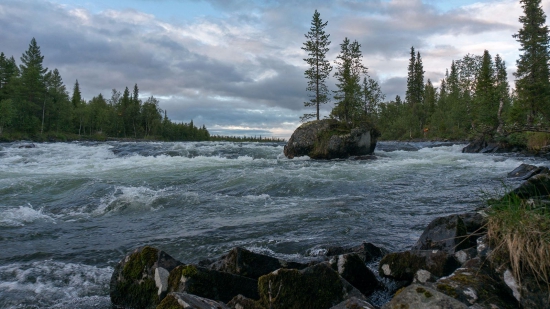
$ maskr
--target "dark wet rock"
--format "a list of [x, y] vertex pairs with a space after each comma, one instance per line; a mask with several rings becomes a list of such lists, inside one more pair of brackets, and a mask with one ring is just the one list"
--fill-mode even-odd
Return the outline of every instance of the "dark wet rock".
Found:
[[20, 148], [24, 148], [28, 149], [32, 148], [36, 148], [36, 145], [33, 143], [29, 143], [31, 144], [24, 144], [17, 147]]
[[367, 296], [371, 294], [374, 290], [380, 286], [380, 284], [375, 275], [366, 265], [359, 255], [355, 253], [345, 254], [334, 257], [330, 260], [331, 267], [338, 272], [338, 274], [360, 291], [363, 295]]
[[226, 304], [232, 309], [265, 309], [258, 301], [247, 298], [242, 295], [237, 295], [230, 301]]
[[168, 289], [168, 273], [181, 264], [166, 253], [155, 248], [146, 246], [137, 249], [123, 258], [115, 267], [110, 283], [110, 295], [111, 301], [116, 307], [131, 308], [155, 308], [166, 294]]
[[330, 247], [326, 248], [326, 256], [330, 257], [344, 254], [353, 253], [358, 254], [361, 259], [366, 263], [368, 263], [376, 259], [380, 258], [389, 253], [390, 252], [386, 249], [373, 244], [364, 242], [360, 245], [351, 247]]
[[206, 268], [238, 275], [248, 277], [253, 279], [257, 279], [261, 276], [269, 273], [280, 268], [302, 269], [307, 267], [308, 264], [294, 262], [290, 262], [264, 255], [252, 252], [243, 248], [236, 247], [216, 261], [209, 263], [212, 261], [204, 261], [199, 264], [201, 265], [210, 264]]
[[502, 199], [504, 199], [516, 196], [522, 199], [527, 199], [537, 197], [547, 196], [550, 195], [550, 174], [544, 174], [546, 173], [533, 176], [523, 183], [517, 188], [513, 190], [509, 193]]
[[376, 307], [375, 307], [366, 301], [355, 297], [352, 297], [330, 308], [331, 309], [376, 309]]
[[533, 275], [527, 272], [522, 273], [520, 280], [517, 280], [510, 269], [509, 269], [507, 264], [502, 265], [494, 264], [492, 266], [499, 281], [504, 283], [507, 289], [508, 294], [513, 296], [519, 303], [522, 308], [535, 308], [550, 309], [550, 292], [547, 285], [542, 282], [537, 282]]
[[506, 152], [515, 151], [512, 149], [505, 144], [493, 142], [489, 142], [484, 140], [476, 140], [469, 143], [462, 151], [464, 153], [502, 153]]
[[458, 215], [462, 220], [466, 229], [467, 239], [464, 239], [464, 243], [460, 247], [462, 250], [466, 247], [475, 247], [477, 243], [477, 238], [485, 234], [487, 230], [487, 215], [482, 211], [480, 212], [473, 212], [461, 214]]
[[382, 259], [379, 264], [379, 272], [381, 276], [401, 281], [413, 282], [412, 281], [416, 272], [421, 269], [426, 270], [438, 277], [449, 275], [460, 266], [460, 265], [452, 255], [445, 251], [429, 250], [413, 250], [403, 252], [391, 253], [385, 256]]
[[417, 284], [413, 284], [402, 290], [398, 291], [391, 301], [382, 307], [382, 309], [460, 309], [467, 309], [469, 307], [453, 298], [426, 286]]
[[157, 309], [217, 309], [231, 309], [223, 303], [208, 299], [200, 297], [195, 295], [184, 293], [169, 293], [163, 300], [156, 308]]
[[434, 284], [438, 291], [456, 299], [469, 306], [477, 306], [477, 308], [493, 308], [510, 309], [519, 307], [517, 301], [508, 292], [507, 288], [503, 282], [495, 280], [492, 276], [489, 267], [478, 257], [467, 262], [463, 268], [459, 268], [452, 274], [447, 277], [440, 279]]
[[181, 265], [170, 271], [169, 280], [169, 292], [183, 292], [218, 301], [228, 302], [234, 297], [240, 294], [250, 298], [258, 299], [257, 280], [232, 274], [209, 269], [193, 265]]
[[546, 167], [541, 166], [539, 167], [533, 165], [525, 164], [521, 164], [521, 165], [512, 171], [507, 174], [508, 179], [509, 178], [517, 178], [522, 180], [526, 180], [532, 177], [532, 176], [544, 173], [548, 174], [550, 170]]
[[413, 250], [442, 250], [452, 254], [456, 251], [469, 247], [469, 241], [466, 239], [467, 233], [466, 227], [462, 219], [457, 214], [445, 217], [440, 217], [433, 220], [424, 231], [417, 242], [413, 247]]
[[295, 130], [284, 149], [285, 156], [291, 159], [298, 156], [308, 156], [314, 159], [328, 159], [347, 158], [351, 156], [360, 156], [369, 155], [373, 153], [376, 146], [377, 139], [380, 135], [379, 131], [371, 126], [365, 124], [351, 129], [339, 121], [332, 119], [325, 119], [308, 122], [303, 124]]
[[330, 267], [329, 263], [320, 263], [302, 270], [288, 269], [281, 269], [259, 278], [258, 283], [261, 304], [265, 307], [274, 309], [329, 308], [351, 297], [355, 297], [365, 300], [364, 296]]

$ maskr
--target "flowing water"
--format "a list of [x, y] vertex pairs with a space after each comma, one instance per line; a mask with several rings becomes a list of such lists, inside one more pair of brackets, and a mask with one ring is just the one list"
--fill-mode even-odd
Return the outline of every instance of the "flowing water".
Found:
[[68, 143], [36, 144], [36, 148], [20, 148], [24, 143], [0, 144], [0, 308], [109, 308], [109, 280], [115, 264], [127, 253], [137, 247], [148, 244], [164, 250], [181, 261], [190, 263], [218, 256], [236, 246], [291, 260], [305, 258], [322, 245], [356, 245], [364, 241], [376, 243], [393, 251], [406, 249], [414, 244], [425, 226], [435, 217], [475, 210], [485, 195], [519, 183], [505, 179], [507, 173], [522, 163], [548, 165], [540, 159], [503, 155], [461, 154], [462, 145], [423, 143], [404, 143], [382, 142], [377, 147], [375, 160], [314, 161], [303, 158], [288, 160], [283, 155], [283, 144], [204, 142], [169, 143]]

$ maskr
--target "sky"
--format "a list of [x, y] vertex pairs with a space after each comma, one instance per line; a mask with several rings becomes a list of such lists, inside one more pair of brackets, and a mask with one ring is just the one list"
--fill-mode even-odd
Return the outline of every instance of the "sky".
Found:
[[[307, 68], [302, 47], [315, 10], [319, 11], [322, 20], [328, 22], [326, 29], [332, 43], [327, 58], [333, 62], [339, 52], [339, 44], [346, 38], [360, 42], [364, 63], [370, 76], [379, 80], [387, 101], [405, 93], [408, 61], [411, 45], [421, 53], [426, 76], [437, 86], [452, 62], [469, 53], [481, 55], [486, 48], [494, 58], [497, 53], [505, 60], [511, 85], [520, 46], [511, 36], [521, 28], [518, 18], [523, 14], [519, 0], [339, 0], [332, 1], [296, 0], [18, 0], [1, 0], [0, 5], [0, 51], [15, 58], [18, 65], [33, 36], [41, 48], [45, 68], [58, 69], [69, 92], [77, 79], [83, 96], [87, 101], [101, 93], [109, 99], [112, 89], [123, 90], [138, 85], [142, 99], [155, 95], [171, 120], [206, 125], [211, 134], [251, 136], [258, 135], [288, 138], [300, 123], [299, 117], [314, 110], [304, 108], [303, 102], [308, 100], [304, 72]], [[334, 100], [322, 107], [321, 116], [327, 116], [334, 105]], [[542, 5], [548, 15], [550, 0], [543, 0]], [[334, 77], [328, 80], [329, 89], [334, 90]]]

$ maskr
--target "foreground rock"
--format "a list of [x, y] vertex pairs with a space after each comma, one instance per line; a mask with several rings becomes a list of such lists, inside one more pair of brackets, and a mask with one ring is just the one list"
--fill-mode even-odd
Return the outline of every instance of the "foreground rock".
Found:
[[302, 270], [286, 269], [280, 269], [274, 272], [259, 278], [258, 283], [258, 288], [260, 295], [260, 301], [263, 306], [267, 308], [278, 309], [304, 309], [308, 308], [315, 309], [329, 308], [340, 303], [344, 300], [353, 297], [363, 300], [366, 299], [359, 291], [342, 278], [326, 263], [321, 263]]
[[413, 250], [441, 250], [451, 254], [455, 252], [470, 247], [469, 242], [467, 239], [467, 230], [463, 221], [459, 215], [453, 215], [445, 217], [440, 217], [433, 220], [424, 231], [417, 242], [413, 247]]
[[204, 265], [210, 269], [251, 278], [256, 280], [261, 276], [269, 273], [281, 268], [300, 269], [306, 268], [309, 265], [301, 263], [290, 262], [264, 255], [252, 252], [243, 248], [238, 247], [232, 249], [229, 253], [223, 256], [215, 262], [208, 261], [204, 261], [199, 264], [202, 266]]
[[363, 262], [368, 263], [372, 262], [374, 260], [381, 258], [390, 252], [384, 248], [378, 246], [371, 243], [363, 242], [360, 246], [346, 247], [327, 247], [325, 255], [331, 257], [351, 253], [357, 254], [361, 258]]
[[365, 156], [373, 153], [376, 146], [377, 139], [380, 135], [379, 131], [373, 127], [365, 124], [351, 129], [334, 119], [326, 119], [309, 122], [303, 124], [295, 130], [284, 149], [285, 156], [291, 159], [298, 156], [308, 156], [313, 159], [326, 159], [347, 158], [351, 156]]
[[170, 288], [170, 292], [183, 292], [218, 301], [228, 302], [233, 298], [240, 294], [250, 298], [258, 299], [257, 281], [249, 278], [228, 273], [208, 269], [192, 265], [181, 265], [171, 271], [168, 279]]
[[412, 250], [403, 252], [391, 253], [387, 255], [380, 261], [379, 268], [380, 275], [389, 278], [400, 281], [412, 282], [416, 273], [420, 270], [425, 270], [438, 277], [449, 275], [460, 266], [460, 265], [454, 256], [444, 251], [422, 250]]
[[157, 249], [147, 246], [137, 249], [126, 256], [115, 268], [110, 283], [110, 295], [111, 301], [115, 307], [128, 308], [155, 308], [166, 294], [168, 287], [168, 273], [181, 264], [166, 253]]
[[156, 308], [157, 309], [217, 309], [231, 309], [223, 303], [200, 297], [195, 295], [184, 293], [170, 293], [163, 300]]
[[387, 304], [382, 307], [382, 309], [457, 309], [468, 309], [468, 306], [461, 302], [431, 288], [421, 285], [413, 284], [397, 293], [395, 297]]
[[375, 275], [366, 265], [359, 255], [355, 253], [340, 255], [331, 259], [330, 263], [332, 268], [337, 271], [340, 276], [341, 276], [361, 292], [365, 296], [371, 295], [373, 291], [380, 286], [380, 284]]
[[508, 292], [506, 287], [503, 282], [499, 282], [492, 277], [490, 268], [478, 257], [467, 262], [464, 267], [458, 269], [448, 277], [442, 278], [435, 283], [437, 290], [470, 306], [476, 305], [479, 308], [494, 308], [507, 309], [518, 308], [518, 303]]

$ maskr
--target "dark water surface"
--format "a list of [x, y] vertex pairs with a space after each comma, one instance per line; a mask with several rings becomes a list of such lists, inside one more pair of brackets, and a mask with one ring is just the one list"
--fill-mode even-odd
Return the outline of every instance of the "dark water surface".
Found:
[[379, 143], [376, 152], [378, 160], [311, 161], [306, 158], [287, 160], [282, 153], [284, 144], [203, 142], [197, 143], [113, 143], [69, 143], [37, 144], [35, 149], [19, 148], [22, 143], [0, 144], [0, 308], [109, 308], [109, 281], [114, 265], [128, 252], [136, 247], [148, 244], [162, 249], [183, 262], [196, 262], [205, 258], [218, 256], [235, 246], [242, 246], [255, 251], [287, 259], [299, 259], [312, 253], [320, 245], [354, 245], [366, 241], [376, 243], [394, 251], [411, 247], [424, 228], [434, 217], [473, 210], [479, 205], [485, 192], [494, 193], [506, 185], [518, 184], [505, 179], [506, 173], [523, 163], [548, 165], [539, 159], [500, 155], [461, 154], [462, 145], [423, 143]]

